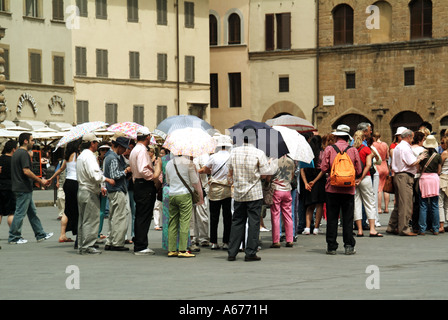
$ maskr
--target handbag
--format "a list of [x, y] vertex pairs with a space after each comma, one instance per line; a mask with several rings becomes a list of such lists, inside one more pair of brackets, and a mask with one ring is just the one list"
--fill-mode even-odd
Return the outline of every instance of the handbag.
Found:
[[420, 188], [420, 185], [419, 185], [421, 174], [423, 174], [426, 170], [428, 166], [432, 161], [436, 155], [436, 153], [433, 153], [432, 155], [426, 163], [422, 171], [419, 176], [414, 182], [414, 188], [415, 192], [419, 192]]
[[273, 197], [275, 189], [271, 179], [271, 181], [263, 180], [262, 183], [263, 201], [265, 206], [271, 206], [273, 203]]
[[192, 200], [193, 204], [197, 204], [200, 200], [200, 196], [196, 189], [192, 190], [191, 189], [187, 184], [180, 174], [175, 163], [173, 161], [174, 166], [178, 176], [184, 185], [189, 191], [192, 197]]
[[383, 188], [383, 192], [390, 193], [390, 194], [394, 194], [395, 192], [394, 193], [393, 177], [392, 175], [388, 175], [386, 178], [386, 180]]

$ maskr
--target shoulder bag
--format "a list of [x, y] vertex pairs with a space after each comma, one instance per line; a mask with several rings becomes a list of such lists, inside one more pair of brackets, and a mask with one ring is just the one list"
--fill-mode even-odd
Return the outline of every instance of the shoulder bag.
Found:
[[192, 197], [192, 200], [193, 204], [197, 204], [200, 200], [200, 196], [196, 189], [191, 190], [191, 189], [182, 177], [179, 172], [177, 167], [175, 163], [173, 162], [176, 172], [178, 176], [184, 185], [188, 190], [190, 193]]

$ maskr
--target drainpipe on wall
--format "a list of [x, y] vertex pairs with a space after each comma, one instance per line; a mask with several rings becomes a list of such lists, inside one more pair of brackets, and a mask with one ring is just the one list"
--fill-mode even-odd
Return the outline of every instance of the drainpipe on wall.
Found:
[[319, 86], [319, 52], [320, 54], [319, 45], [319, 0], [315, 0], [316, 4], [316, 104], [312, 111], [312, 122], [315, 127], [316, 127], [316, 123], [315, 114], [316, 110], [319, 106], [320, 97]]
[[180, 115], [180, 60], [179, 51], [180, 53], [179, 46], [180, 46], [179, 41], [179, 1], [175, 0], [176, 20], [176, 54], [177, 58], [176, 69], [177, 74], [176, 87], [177, 101], [176, 105], [177, 109], [177, 115]]

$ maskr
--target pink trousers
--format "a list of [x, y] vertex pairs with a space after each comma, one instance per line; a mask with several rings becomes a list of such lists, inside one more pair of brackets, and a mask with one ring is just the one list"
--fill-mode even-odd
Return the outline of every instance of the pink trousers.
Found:
[[273, 196], [273, 203], [270, 208], [271, 214], [272, 236], [273, 243], [277, 243], [280, 242], [280, 211], [283, 216], [283, 221], [285, 226], [286, 242], [293, 242], [293, 233], [292, 210], [292, 199], [290, 191], [281, 191], [275, 190]]

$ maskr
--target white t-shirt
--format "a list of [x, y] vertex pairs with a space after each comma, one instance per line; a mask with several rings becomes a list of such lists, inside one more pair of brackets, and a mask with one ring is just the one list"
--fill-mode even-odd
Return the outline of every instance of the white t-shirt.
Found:
[[187, 158], [188, 157], [176, 157], [169, 161], [166, 166], [166, 179], [167, 183], [170, 187], [169, 195], [172, 196], [177, 195], [188, 194], [189, 190], [185, 187], [182, 181], [179, 177], [176, 171], [174, 164], [175, 163], [180, 174], [186, 183], [193, 192], [194, 188], [193, 185], [199, 182], [198, 174], [196, 171], [194, 163]]

